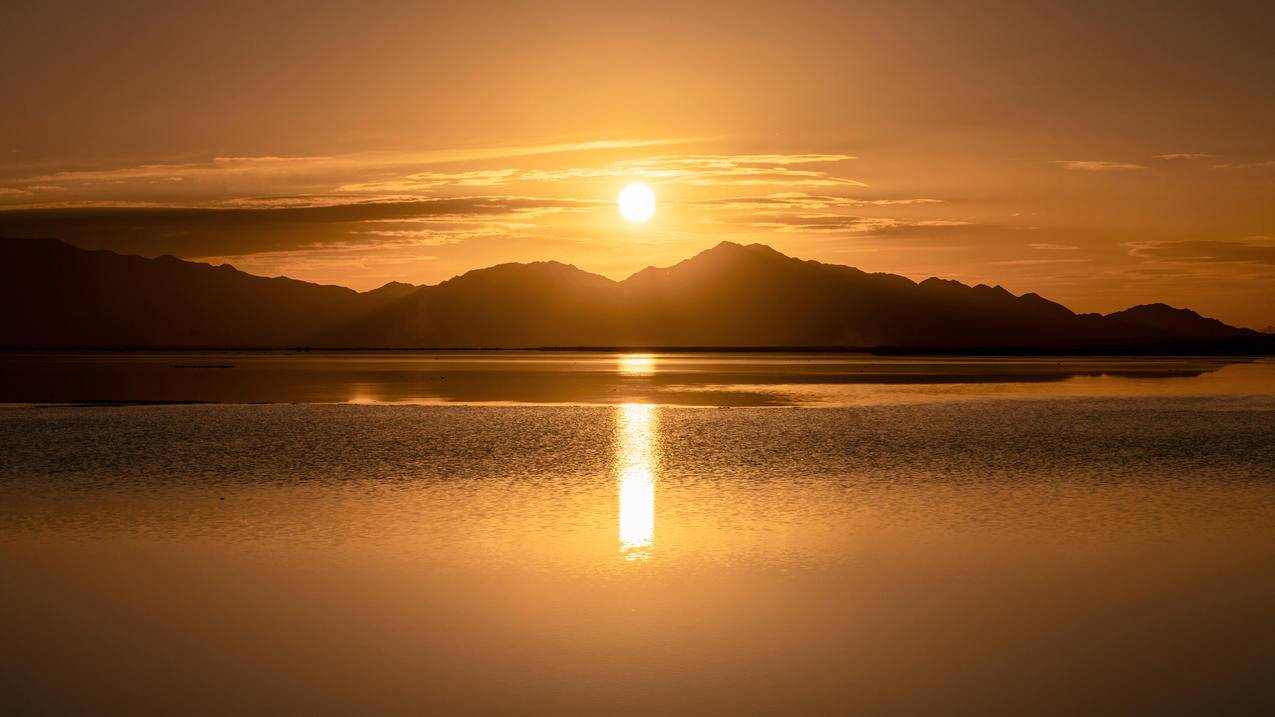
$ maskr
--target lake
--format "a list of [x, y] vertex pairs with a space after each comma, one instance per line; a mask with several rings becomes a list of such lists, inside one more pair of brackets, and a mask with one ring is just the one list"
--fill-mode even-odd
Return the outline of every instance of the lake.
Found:
[[410, 714], [1251, 714], [1275, 711], [1268, 656], [1275, 650], [1275, 361], [1264, 358], [887, 357], [833, 354], [478, 352], [14, 353], [0, 355], [0, 683], [6, 712]]

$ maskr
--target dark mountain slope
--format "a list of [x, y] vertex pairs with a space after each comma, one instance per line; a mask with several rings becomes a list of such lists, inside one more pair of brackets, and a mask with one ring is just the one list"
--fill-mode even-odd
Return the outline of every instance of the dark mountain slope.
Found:
[[[1010, 337], [1027, 341], [1044, 340], [1064, 332], [1074, 323], [1074, 313], [1034, 295], [1015, 297], [1002, 288], [970, 287], [955, 282], [931, 279], [919, 284], [895, 275], [866, 273], [852, 268], [790, 258], [765, 246], [724, 243], [671, 268], [643, 270], [622, 284], [639, 310], [637, 325], [662, 337], [671, 334], [680, 343], [702, 336], [710, 337], [709, 345], [759, 345], [823, 345], [862, 346], [883, 345], [983, 345]], [[636, 343], [657, 343], [649, 333]]]
[[241, 272], [228, 265], [217, 266], [184, 261], [168, 256], [150, 259], [104, 251], [85, 251], [55, 240], [0, 240], [0, 300], [5, 308], [0, 345], [44, 347], [220, 346], [269, 347], [297, 345], [335, 321], [348, 321], [392, 298], [393, 294], [367, 296], [343, 287], [317, 285], [285, 278], [264, 278]]
[[646, 268], [620, 283], [556, 262], [502, 265], [473, 271], [431, 287], [395, 283], [361, 294], [345, 288], [253, 276], [224, 266], [83, 251], [54, 240], [0, 240], [0, 296], [9, 310], [0, 322], [0, 345], [13, 347], [168, 346], [432, 348], [449, 347], [648, 346], [819, 346], [954, 349], [1029, 348], [1052, 350], [1188, 346], [1194, 351], [1259, 339], [1257, 333], [1156, 303], [1105, 316], [1075, 313], [1035, 294], [1015, 296], [1001, 287], [975, 286], [934, 278], [917, 283], [903, 277], [790, 258], [766, 246], [724, 243], [668, 268]]
[[529, 264], [505, 264], [473, 271], [433, 286], [422, 287], [371, 314], [338, 325], [313, 337], [315, 346], [369, 346], [399, 348], [426, 347], [463, 347], [484, 348], [571, 345], [583, 338], [606, 335], [613, 320], [615, 281], [556, 262], [538, 262]]
[[1137, 305], [1125, 310], [1106, 315], [1105, 319], [1123, 335], [1132, 336], [1154, 336], [1169, 335], [1186, 338], [1212, 338], [1234, 336], [1238, 330], [1246, 335], [1257, 335], [1258, 332], [1245, 329], [1237, 329], [1215, 319], [1204, 317], [1192, 310], [1174, 308], [1162, 303]]

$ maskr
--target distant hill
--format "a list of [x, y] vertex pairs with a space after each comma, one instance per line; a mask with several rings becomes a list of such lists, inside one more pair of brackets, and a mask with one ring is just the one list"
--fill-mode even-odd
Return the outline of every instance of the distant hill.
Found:
[[761, 244], [745, 246], [726, 242], [666, 269], [650, 267], [618, 282], [556, 262], [501, 265], [473, 271], [430, 287], [393, 283], [369, 292], [249, 275], [226, 265], [216, 267], [166, 256], [154, 259], [82, 250], [56, 240], [0, 239], [0, 296], [6, 309], [0, 320], [0, 345], [10, 347], [312, 347], [383, 348], [656, 347], [878, 347], [957, 350], [1224, 349], [1261, 349], [1271, 344], [1262, 334], [1161, 304], [1142, 305], [1108, 315], [1078, 314], [1032, 293], [1016, 296], [1004, 289], [932, 278], [918, 283], [899, 276], [791, 258]]
[[218, 266], [184, 261], [168, 256], [150, 259], [104, 251], [84, 251], [57, 240], [0, 240], [0, 300], [5, 308], [0, 324], [0, 345], [39, 347], [131, 347], [224, 346], [257, 347], [299, 345], [335, 323], [348, 322], [356, 316], [404, 296], [404, 291], [391, 287], [364, 294], [343, 287], [318, 285], [285, 278], [266, 278], [247, 274], [227, 265]]

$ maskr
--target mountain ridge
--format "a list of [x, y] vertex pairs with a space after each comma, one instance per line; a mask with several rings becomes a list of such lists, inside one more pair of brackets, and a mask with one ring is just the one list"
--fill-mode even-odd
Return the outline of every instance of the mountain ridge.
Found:
[[11, 309], [0, 321], [0, 346], [38, 348], [128, 347], [511, 348], [571, 346], [830, 347], [883, 347], [978, 350], [996, 347], [1053, 350], [1178, 344], [1206, 349], [1209, 342], [1260, 343], [1258, 333], [1163, 304], [1144, 304], [1109, 314], [1078, 314], [1033, 292], [1017, 296], [1000, 286], [974, 285], [933, 277], [917, 282], [905, 277], [786, 256], [766, 245], [724, 242], [668, 267], [647, 267], [618, 282], [558, 261], [508, 263], [472, 270], [432, 286], [391, 282], [366, 292], [281, 277], [259, 277], [226, 265], [215, 266], [166, 256], [152, 259], [100, 250], [86, 251], [57, 240], [0, 239], [0, 296]]

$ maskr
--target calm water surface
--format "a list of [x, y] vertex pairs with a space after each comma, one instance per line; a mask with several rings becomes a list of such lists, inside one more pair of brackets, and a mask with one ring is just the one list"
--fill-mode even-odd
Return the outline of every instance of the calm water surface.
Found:
[[0, 352], [0, 403], [62, 403], [221, 402], [225, 403], [614, 404], [633, 403], [702, 406], [858, 405], [948, 398], [1191, 395], [1271, 395], [1275, 369], [1269, 359], [1187, 358], [1025, 358], [883, 357], [839, 354], [731, 353], [619, 354], [572, 352], [173, 352], [82, 352], [38, 353]]
[[1268, 658], [1275, 648], [1275, 364], [1267, 359], [959, 359], [773, 355], [162, 354], [3, 355], [0, 420], [0, 701], [10, 713], [789, 714], [915, 714], [1266, 713], [1275, 708]]

